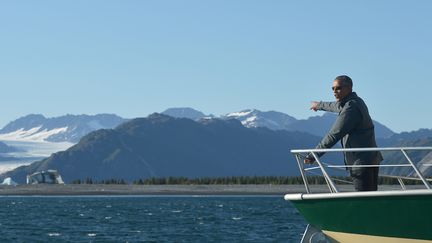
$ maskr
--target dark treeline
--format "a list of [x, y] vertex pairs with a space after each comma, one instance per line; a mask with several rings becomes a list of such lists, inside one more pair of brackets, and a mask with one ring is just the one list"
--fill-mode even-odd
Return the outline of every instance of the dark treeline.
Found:
[[265, 176], [235, 176], [231, 177], [206, 177], [196, 178], [178, 177], [156, 178], [149, 178], [137, 180], [133, 182], [134, 184], [145, 185], [166, 185], [170, 184], [187, 185], [235, 185], [258, 184], [273, 184], [277, 185], [290, 184], [303, 184], [301, 177], [287, 177]]
[[[133, 181], [132, 184], [141, 185], [236, 185], [259, 184], [288, 185], [296, 185], [303, 184], [302, 177], [298, 176], [234, 176], [230, 177], [204, 177], [198, 178], [176, 177], [150, 178], [145, 178]], [[78, 179], [71, 182], [74, 184], [130, 184], [122, 179], [111, 179], [96, 181], [88, 178], [83, 180]], [[323, 176], [308, 176], [308, 183], [313, 185], [322, 184], [327, 184]], [[398, 184], [398, 180], [394, 178], [380, 177], [379, 180], [379, 184]], [[353, 180], [349, 177], [333, 177], [333, 180], [338, 184], [345, 184]], [[409, 180], [404, 180], [405, 185], [421, 184], [421, 181]]]
[[74, 180], [70, 183], [75, 184], [130, 184], [123, 179], [110, 179], [97, 181], [90, 178], [87, 178], [83, 180], [79, 179]]

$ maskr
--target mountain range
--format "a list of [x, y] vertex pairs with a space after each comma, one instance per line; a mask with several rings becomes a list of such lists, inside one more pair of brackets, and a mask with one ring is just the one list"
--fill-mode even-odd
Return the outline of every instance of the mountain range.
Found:
[[[251, 128], [264, 127], [274, 130], [299, 131], [309, 133], [318, 136], [324, 136], [329, 130], [336, 119], [337, 115], [333, 113], [325, 113], [321, 116], [314, 116], [307, 119], [299, 120], [291, 116], [281, 112], [273, 111], [262, 111], [254, 109], [241, 110], [243, 111], [229, 113], [221, 116], [218, 118], [225, 119], [234, 119], [238, 120], [246, 127]], [[171, 116], [181, 118], [187, 118], [195, 120], [215, 118], [213, 115], [206, 115], [203, 113], [190, 108], [171, 108], [161, 113]], [[376, 121], [374, 121], [376, 138], [388, 138], [395, 134], [395, 133], [384, 125]]]
[[288, 162], [292, 159], [289, 148], [307, 148], [313, 146], [319, 141], [319, 137], [305, 133], [280, 130], [276, 131], [265, 128], [246, 128], [238, 120], [204, 119], [197, 122], [187, 118], [177, 118], [155, 113], [146, 118], [138, 118], [128, 121], [113, 129], [102, 129], [91, 133], [82, 138], [80, 142], [67, 150], [62, 152], [58, 152], [47, 158], [27, 166], [23, 166], [4, 174], [3, 177], [11, 177], [15, 181], [23, 183], [26, 175], [40, 170], [55, 169], [59, 171], [66, 183], [76, 179], [91, 178], [95, 180], [118, 178], [130, 181], [142, 178], [176, 176], [196, 177], [201, 176], [292, 175], [297, 173], [296, 165]]
[[[83, 115], [68, 115], [51, 118], [47, 118], [39, 114], [30, 114], [11, 122], [0, 130], [0, 141], [34, 141], [57, 142], [64, 142], [77, 143], [82, 137], [91, 132], [100, 129], [110, 129], [115, 127], [128, 120], [113, 114]], [[254, 109], [245, 110], [226, 114], [219, 117], [212, 115], [207, 115], [191, 108], [170, 108], [161, 113], [163, 114], [178, 118], [188, 118], [197, 121], [201, 119], [234, 119], [238, 120], [246, 127], [251, 128], [264, 127], [275, 130], [299, 131], [309, 133], [313, 135], [322, 136], [329, 130], [336, 118], [336, 114], [326, 113], [321, 116], [316, 116], [303, 120], [299, 120], [282, 112], [270, 111], [265, 112]], [[374, 120], [377, 138], [386, 138], [390, 137], [395, 133], [385, 126]]]
[[[51, 169], [59, 169], [66, 182], [76, 179], [92, 178], [98, 180], [117, 178], [131, 180], [155, 176], [186, 176], [190, 177], [205, 176], [264, 175], [286, 175], [297, 174], [297, 169], [289, 152], [293, 148], [313, 148], [329, 129], [336, 118], [334, 114], [328, 113], [303, 120], [299, 120], [284, 113], [273, 111], [264, 112], [253, 109], [230, 113], [217, 117], [200, 112], [190, 108], [171, 108], [161, 114], [155, 113], [146, 118], [126, 119], [113, 115], [106, 114], [91, 116], [84, 115], [76, 116], [70, 115], [54, 118], [46, 118], [41, 115], [28, 115], [10, 123], [0, 130], [0, 140], [4, 141], [5, 148], [0, 142], [0, 149], [9, 149], [4, 156], [9, 159], [8, 154], [18, 154], [10, 149], [21, 151], [18, 141], [24, 141], [27, 150], [29, 141], [38, 141], [36, 147], [43, 148], [45, 154], [50, 150], [45, 147], [52, 144], [54, 154], [46, 158], [32, 155], [27, 158], [39, 158], [37, 162], [20, 167], [1, 176], [13, 176], [14, 180], [22, 183], [26, 175], [40, 170]], [[426, 129], [411, 132], [395, 133], [375, 120], [378, 146], [388, 146], [416, 144], [428, 137], [432, 137], [432, 130]], [[66, 151], [58, 152], [59, 147]]]

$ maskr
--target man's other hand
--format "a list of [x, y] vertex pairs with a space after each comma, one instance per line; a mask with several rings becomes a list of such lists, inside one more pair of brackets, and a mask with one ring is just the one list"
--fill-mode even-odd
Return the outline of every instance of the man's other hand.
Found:
[[315, 158], [311, 157], [309, 157], [309, 156], [305, 158], [304, 161], [305, 164], [313, 164], [315, 162]]
[[313, 101], [312, 100], [310, 109], [316, 112], [318, 109], [319, 102], [315, 101]]

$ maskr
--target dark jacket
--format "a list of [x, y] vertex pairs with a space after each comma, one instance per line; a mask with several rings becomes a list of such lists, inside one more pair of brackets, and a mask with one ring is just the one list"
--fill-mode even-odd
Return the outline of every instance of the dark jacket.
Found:
[[[339, 102], [320, 102], [318, 106], [319, 110], [334, 112], [340, 112], [330, 131], [325, 136], [316, 148], [319, 149], [331, 148], [339, 141], [342, 139], [342, 146], [345, 148], [354, 148], [377, 147], [375, 137], [374, 126], [366, 105], [362, 99], [354, 92], [353, 92]], [[348, 165], [375, 165], [380, 163], [383, 159], [383, 158], [380, 152], [345, 152], [345, 163]], [[361, 172], [363, 169], [356, 168], [351, 171], [352, 173]], [[320, 153], [319, 156], [321, 156], [325, 153]]]

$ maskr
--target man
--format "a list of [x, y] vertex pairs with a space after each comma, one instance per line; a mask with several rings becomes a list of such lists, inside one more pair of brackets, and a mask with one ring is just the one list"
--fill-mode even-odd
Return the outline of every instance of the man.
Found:
[[[352, 91], [353, 84], [351, 78], [345, 75], [335, 77], [332, 89], [337, 102], [313, 102], [310, 109], [314, 111], [320, 110], [339, 113], [337, 118], [331, 129], [318, 145], [316, 149], [325, 149], [330, 148], [342, 139], [342, 146], [345, 148], [362, 148], [377, 147], [375, 139], [374, 126], [366, 105], [362, 99], [358, 97], [356, 93]], [[350, 168], [350, 173], [353, 178], [354, 186], [357, 191], [377, 191], [379, 167], [358, 167], [356, 168]], [[350, 165], [378, 165], [383, 159], [380, 152], [370, 152], [348, 152], [344, 153], [345, 164]], [[303, 162], [309, 164], [314, 163], [315, 159], [310, 153]], [[317, 153], [319, 157], [325, 153]]]

